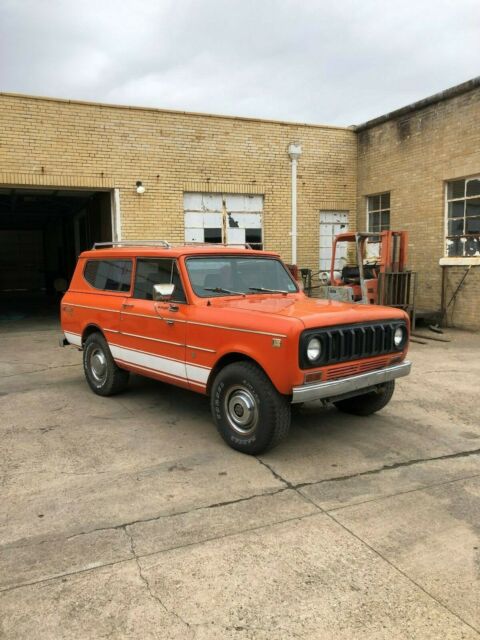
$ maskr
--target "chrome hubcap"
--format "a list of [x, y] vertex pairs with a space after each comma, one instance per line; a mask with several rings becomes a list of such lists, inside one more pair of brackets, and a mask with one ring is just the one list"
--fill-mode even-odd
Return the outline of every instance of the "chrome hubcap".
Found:
[[91, 352], [89, 361], [91, 373], [96, 382], [102, 382], [105, 380], [107, 371], [107, 363], [105, 355], [100, 348], [95, 347]]
[[242, 435], [247, 435], [254, 431], [258, 423], [258, 409], [256, 401], [254, 397], [249, 390], [242, 386], [238, 385], [230, 388], [225, 395], [225, 412], [231, 427], [238, 433]]

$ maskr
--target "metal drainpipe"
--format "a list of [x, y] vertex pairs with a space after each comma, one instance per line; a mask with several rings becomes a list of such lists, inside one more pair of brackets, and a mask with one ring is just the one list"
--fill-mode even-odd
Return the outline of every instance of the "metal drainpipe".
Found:
[[297, 264], [297, 163], [298, 159], [302, 153], [302, 146], [298, 143], [290, 143], [288, 149], [288, 153], [291, 160], [291, 236], [292, 240], [291, 251], [291, 261], [293, 265]]

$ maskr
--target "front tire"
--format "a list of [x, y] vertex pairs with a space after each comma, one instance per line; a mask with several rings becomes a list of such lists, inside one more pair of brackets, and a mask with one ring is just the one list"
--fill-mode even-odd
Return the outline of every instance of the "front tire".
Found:
[[101, 396], [109, 396], [117, 394], [124, 390], [128, 382], [129, 376], [129, 372], [118, 367], [114, 361], [107, 343], [103, 335], [97, 332], [89, 335], [84, 344], [83, 353], [83, 361], [85, 376], [88, 384], [93, 392]]
[[382, 385], [377, 389], [371, 392], [336, 402], [333, 403], [340, 411], [351, 414], [361, 416], [368, 416], [384, 408], [391, 400], [395, 387], [395, 381], [393, 380]]
[[246, 454], [255, 455], [272, 448], [288, 435], [290, 424], [290, 406], [287, 399], [278, 392], [263, 371], [255, 364], [248, 362], [239, 362], [225, 366], [217, 375], [214, 381], [211, 394], [211, 409], [213, 418], [220, 434], [227, 444], [233, 448]]

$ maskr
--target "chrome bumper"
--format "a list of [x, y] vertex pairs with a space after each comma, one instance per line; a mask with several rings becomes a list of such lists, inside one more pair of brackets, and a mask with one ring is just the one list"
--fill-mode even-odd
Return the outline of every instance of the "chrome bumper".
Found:
[[328, 399], [347, 394], [352, 394], [356, 391], [375, 386], [400, 377], [406, 376], [410, 373], [411, 367], [411, 361], [405, 361], [400, 364], [358, 375], [338, 380], [301, 385], [293, 388], [292, 393], [292, 403], [297, 403], [310, 401], [320, 399]]

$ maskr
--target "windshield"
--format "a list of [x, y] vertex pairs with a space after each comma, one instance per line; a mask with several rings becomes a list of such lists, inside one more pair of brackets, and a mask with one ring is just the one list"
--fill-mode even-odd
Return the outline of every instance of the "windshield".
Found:
[[214, 257], [198, 257], [186, 259], [186, 264], [191, 284], [196, 294], [201, 297], [271, 293], [295, 293], [298, 289], [293, 279], [285, 267], [279, 260], [265, 257], [247, 257], [216, 256]]

